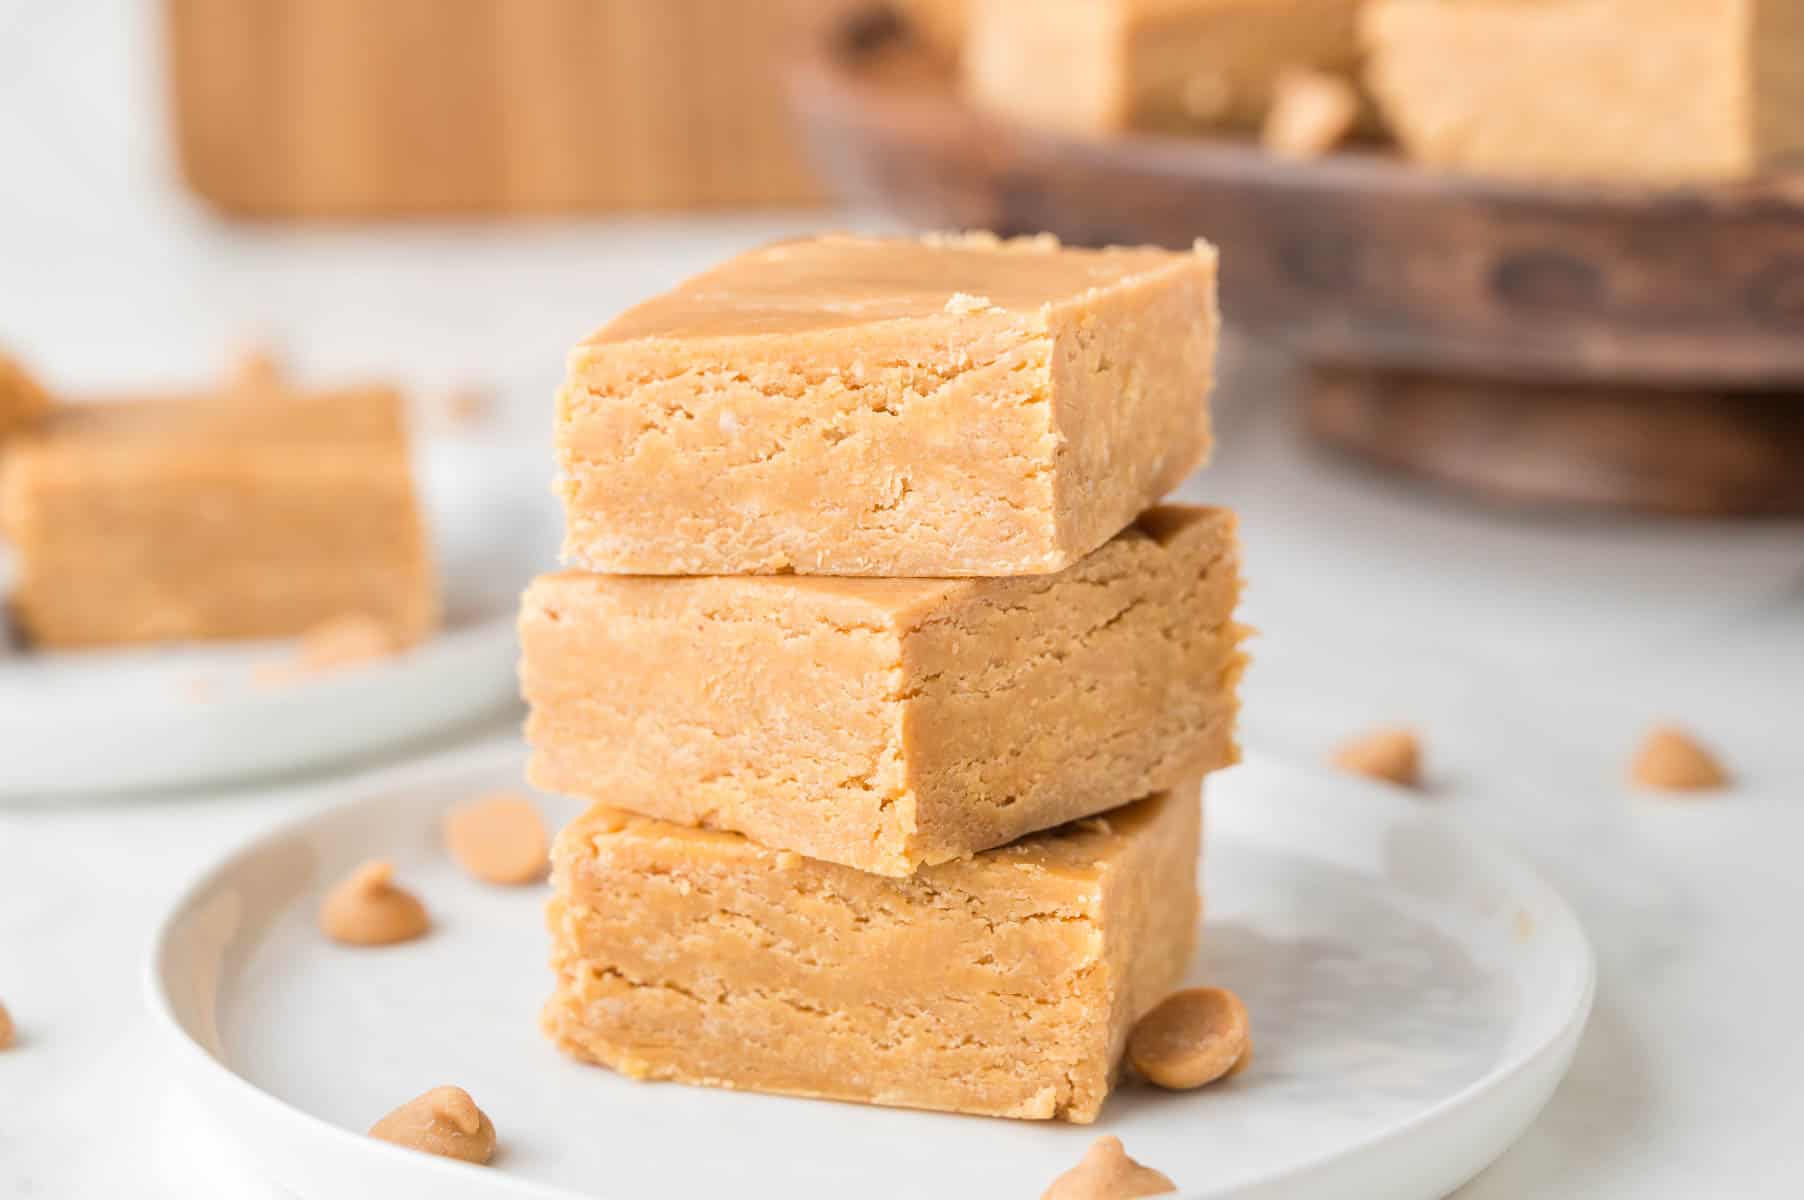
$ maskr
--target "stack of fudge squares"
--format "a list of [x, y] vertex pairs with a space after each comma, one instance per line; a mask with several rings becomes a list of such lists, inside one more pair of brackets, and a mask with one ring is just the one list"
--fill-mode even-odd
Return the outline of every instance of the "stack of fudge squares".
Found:
[[638, 1078], [1017, 1118], [1095, 1119], [1111, 1087], [1131, 1024], [1181, 983], [1196, 948], [1202, 777], [1236, 760], [1239, 557], [1232, 513], [1158, 503], [1210, 453], [1208, 405], [1217, 328], [1214, 250], [1064, 249], [1054, 240], [942, 235], [915, 240], [822, 236], [749, 252], [627, 312], [573, 351], [557, 412], [569, 567], [532, 584], [520, 616], [533, 784], [595, 804], [557, 838], [550, 917], [556, 985], [542, 1023], [563, 1050]]

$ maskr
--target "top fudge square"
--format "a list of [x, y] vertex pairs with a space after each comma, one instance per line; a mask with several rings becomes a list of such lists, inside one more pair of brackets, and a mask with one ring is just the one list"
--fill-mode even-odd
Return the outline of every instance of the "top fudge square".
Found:
[[565, 563], [591, 572], [646, 575], [799, 574], [920, 577], [1033, 575], [1061, 571], [1110, 539], [1205, 460], [1211, 445], [1208, 406], [1218, 322], [1213, 248], [1070, 250], [1049, 237], [1009, 240], [973, 233], [890, 240], [837, 235], [781, 243], [745, 254], [624, 313], [573, 351], [558, 406], [558, 446], [567, 519]]

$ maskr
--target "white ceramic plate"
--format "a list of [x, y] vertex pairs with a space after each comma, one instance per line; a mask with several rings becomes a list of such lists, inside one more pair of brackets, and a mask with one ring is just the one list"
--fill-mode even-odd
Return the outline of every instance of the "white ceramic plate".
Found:
[[447, 599], [445, 628], [432, 640], [392, 659], [276, 686], [256, 682], [257, 667], [292, 655], [292, 644], [274, 643], [39, 653], [0, 652], [0, 797], [29, 800], [85, 793], [153, 790], [290, 770], [375, 751], [496, 714], [516, 696], [514, 616], [518, 594], [532, 576], [555, 562], [560, 521], [540, 451], [446, 439], [423, 446], [416, 465]]
[[[518, 786], [520, 758], [489, 756], [343, 786], [347, 803], [280, 829], [234, 854], [194, 885], [161, 925], [148, 972], [148, 996], [180, 1083], [271, 1183], [302, 1197], [743, 1197], [976, 1200], [1035, 1195], [1101, 1132], [1120, 1134], [1133, 1154], [1174, 1176], [1189, 1197], [1441, 1197], [1485, 1166], [1527, 1126], [1566, 1069], [1591, 1004], [1594, 963], [1568, 906], [1529, 870], [1405, 799], [1353, 781], [1256, 761], [1210, 783], [1206, 883], [1210, 914], [1193, 978], [1234, 987], [1252, 1011], [1258, 1057], [1237, 1081], [1185, 1095], [1125, 1087], [1092, 1128], [1020, 1123], [633, 1082], [559, 1057], [538, 1035], [535, 1015], [549, 984], [540, 888], [492, 889], [463, 878], [437, 846], [437, 819], [446, 805], [488, 786]], [[389, 855], [435, 913], [435, 931], [420, 942], [374, 952], [326, 944], [312, 923], [323, 889], [364, 857]], [[486, 1171], [411, 1153], [360, 1136], [391, 1106], [443, 1082], [466, 1086], [496, 1121], [504, 1151]], [[576, 806], [545, 798], [547, 817], [563, 820]]]

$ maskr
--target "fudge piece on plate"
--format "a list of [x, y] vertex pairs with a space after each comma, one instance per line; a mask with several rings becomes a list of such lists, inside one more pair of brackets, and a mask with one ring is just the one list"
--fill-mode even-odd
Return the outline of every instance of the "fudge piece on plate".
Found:
[[540, 578], [525, 596], [521, 620], [523, 690], [530, 704], [531, 778], [535, 786], [686, 824], [737, 830], [761, 842], [881, 874], [902, 875], [1123, 803], [1232, 763], [1242, 630], [1232, 619], [1240, 584], [1234, 517], [1224, 510], [1174, 506], [1152, 509], [1121, 535], [1059, 575], [984, 580], [897, 580], [772, 577], [654, 578], [563, 574]]
[[401, 646], [422, 638], [438, 620], [437, 584], [404, 440], [401, 397], [388, 388], [366, 388], [307, 394], [239, 394], [71, 405], [59, 410], [42, 430], [11, 445], [0, 478], [0, 520], [13, 543], [18, 571], [11, 606], [24, 632], [40, 647], [78, 647], [169, 641], [272, 637], [296, 634], [334, 618], [356, 615], [380, 622]]
[[556, 984], [542, 1024], [563, 1050], [637, 1078], [1005, 1117], [1092, 1122], [1107, 1095], [1131, 1025], [1183, 980], [1198, 927], [1199, 786], [1191, 783], [1112, 812], [904, 879], [887, 878], [761, 846], [738, 835], [665, 823], [598, 806], [561, 833], [554, 851], [555, 896], [549, 910]]

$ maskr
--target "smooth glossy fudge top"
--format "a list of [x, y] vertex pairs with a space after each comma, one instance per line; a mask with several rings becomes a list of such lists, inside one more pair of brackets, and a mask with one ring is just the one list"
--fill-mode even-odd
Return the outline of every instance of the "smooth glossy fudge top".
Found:
[[1150, 248], [1077, 249], [1064, 247], [1052, 236], [1004, 240], [986, 233], [898, 239], [829, 235], [775, 244], [743, 254], [627, 311], [592, 336], [586, 344], [600, 345], [646, 339], [685, 339], [806, 333], [902, 320], [1039, 323], [1049, 306], [1185, 264], [1200, 255], [1213, 262], [1215, 250], [1201, 242], [1192, 253]]

